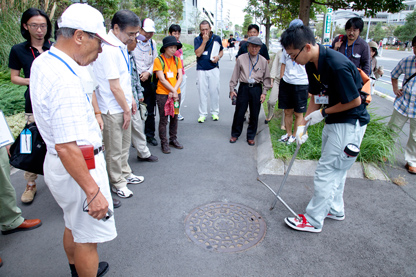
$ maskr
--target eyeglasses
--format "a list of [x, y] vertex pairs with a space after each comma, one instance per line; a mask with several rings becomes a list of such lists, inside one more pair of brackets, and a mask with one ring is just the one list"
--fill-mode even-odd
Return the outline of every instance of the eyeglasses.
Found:
[[355, 33], [361, 31], [359, 29], [351, 28], [347, 30], [345, 30], [347, 34], [348, 33]]
[[100, 43], [102, 48], [103, 48], [104, 44], [105, 44], [101, 38], [94, 34], [89, 32], [84, 32], [86, 33], [94, 38], [98, 39]]
[[293, 61], [297, 61], [296, 60], [299, 55], [303, 50], [306, 45], [304, 45], [300, 50], [296, 56], [295, 57], [294, 59], [293, 57]]
[[47, 24], [27, 24], [28, 27], [34, 30], [37, 30], [39, 28], [42, 30], [46, 30], [47, 28]]

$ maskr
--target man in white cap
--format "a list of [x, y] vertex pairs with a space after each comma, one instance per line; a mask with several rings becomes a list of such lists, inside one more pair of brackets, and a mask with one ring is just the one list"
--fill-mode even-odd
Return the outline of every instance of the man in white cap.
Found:
[[137, 65], [137, 70], [140, 76], [140, 81], [144, 91], [144, 103], [146, 103], [148, 112], [148, 116], [145, 123], [145, 129], [144, 131], [146, 136], [147, 142], [155, 146], [159, 145], [155, 137], [155, 116], [156, 96], [155, 89], [152, 85], [153, 63], [158, 54], [157, 55], [156, 43], [152, 38], [155, 32], [155, 25], [152, 19], [147, 18], [142, 21], [142, 27], [139, 35], [137, 38], [137, 43], [136, 47], [132, 53]]
[[33, 111], [39, 130], [47, 146], [47, 152], [44, 164], [44, 179], [55, 199], [64, 212], [65, 229], [63, 239], [64, 248], [70, 265], [72, 276], [102, 276], [108, 271], [109, 263], [99, 261], [96, 244], [113, 240], [117, 235], [114, 219], [112, 215], [113, 204], [108, 184], [108, 180], [103, 152], [101, 132], [90, 103], [94, 98], [90, 99], [83, 89], [80, 78], [85, 71], [81, 68], [96, 60], [102, 49], [102, 44], [106, 43], [117, 46], [117, 42], [106, 34], [103, 17], [99, 11], [85, 4], [74, 4], [67, 8], [58, 21], [58, 29], [56, 33], [56, 42], [52, 48], [33, 62], [30, 82]]
[[96, 92], [98, 104], [104, 124], [103, 134], [104, 142], [106, 149], [106, 161], [110, 184], [113, 192], [122, 198], [128, 198], [133, 196], [133, 192], [126, 186], [129, 184], [138, 184], [144, 181], [144, 177], [134, 175], [128, 163], [129, 151], [131, 143], [131, 113], [135, 113], [137, 109], [136, 103], [133, 98], [130, 72], [131, 68], [127, 46], [131, 41], [135, 39], [140, 27], [140, 19], [136, 14], [128, 10], [119, 10], [113, 17], [111, 23], [111, 29], [107, 35], [117, 41], [120, 46], [116, 48], [104, 45], [102, 53], [93, 65], [94, 72], [98, 85]]

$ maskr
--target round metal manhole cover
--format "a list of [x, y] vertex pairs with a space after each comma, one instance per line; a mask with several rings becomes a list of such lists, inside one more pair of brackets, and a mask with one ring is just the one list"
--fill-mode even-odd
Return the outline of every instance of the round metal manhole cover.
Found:
[[246, 250], [258, 244], [264, 238], [266, 231], [266, 224], [262, 217], [257, 212], [250, 208], [240, 204], [232, 203], [215, 202], [195, 208], [185, 219], [185, 223], [186, 233], [191, 240], [198, 245], [207, 249], [219, 252], [236, 252]]

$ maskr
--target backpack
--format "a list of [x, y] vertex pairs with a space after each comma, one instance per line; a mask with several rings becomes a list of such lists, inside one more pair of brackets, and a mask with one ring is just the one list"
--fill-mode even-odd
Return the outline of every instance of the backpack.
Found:
[[357, 68], [363, 81], [363, 86], [360, 91], [361, 103], [366, 105], [370, 104], [370, 103], [372, 99], [371, 92], [371, 88], [370, 79], [364, 71], [359, 68]]
[[[152, 82], [155, 88], [157, 87], [158, 79], [157, 75], [155, 74], [157, 73], [153, 73], [152, 80]], [[160, 54], [157, 58], [160, 62], [162, 66], [162, 72], [164, 72], [165, 66], [164, 60], [161, 56]], [[177, 69], [178, 68], [179, 62], [179, 58], [176, 56], [174, 56], [175, 61], [176, 65]]]

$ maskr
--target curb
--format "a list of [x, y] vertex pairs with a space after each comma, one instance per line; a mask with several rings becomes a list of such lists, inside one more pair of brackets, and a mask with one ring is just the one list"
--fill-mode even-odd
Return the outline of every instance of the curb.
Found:
[[[265, 116], [264, 108], [260, 110], [258, 132], [256, 137], [257, 153], [257, 170], [259, 175], [284, 175], [286, 172], [290, 161], [284, 161], [280, 159], [275, 159], [271, 141], [270, 131], [267, 124], [264, 124]], [[347, 173], [347, 178], [353, 178], [362, 179], [367, 178], [371, 180], [375, 180], [390, 181], [386, 174], [373, 164], [363, 164], [359, 162], [356, 162]], [[304, 176], [313, 177], [318, 163], [318, 161], [304, 160], [298, 160], [296, 159], [291, 169], [290, 175], [299, 176]]]

